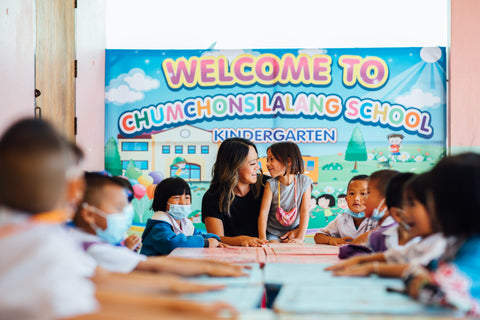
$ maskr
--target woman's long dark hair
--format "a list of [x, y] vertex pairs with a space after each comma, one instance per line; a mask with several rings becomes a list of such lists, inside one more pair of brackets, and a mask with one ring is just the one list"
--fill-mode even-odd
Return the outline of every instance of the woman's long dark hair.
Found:
[[[258, 154], [256, 146], [249, 140], [242, 138], [228, 138], [221, 143], [217, 155], [216, 161], [212, 169], [213, 177], [211, 182], [210, 191], [219, 194], [219, 211], [229, 214], [230, 210], [230, 207], [234, 200], [235, 196], [234, 189], [239, 181], [239, 177], [238, 170], [244, 165], [249, 152], [249, 148], [253, 147]], [[262, 177], [258, 178], [256, 183], [251, 185], [251, 189], [255, 198], [259, 196], [261, 189]]]

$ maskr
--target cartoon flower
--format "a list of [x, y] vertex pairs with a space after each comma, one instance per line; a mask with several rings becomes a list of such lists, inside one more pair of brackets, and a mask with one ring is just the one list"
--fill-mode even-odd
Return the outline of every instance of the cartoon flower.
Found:
[[326, 188], [325, 186], [324, 193], [333, 194], [335, 192], [335, 188], [330, 186], [327, 186]]
[[375, 155], [371, 153], [369, 154], [368, 155], [368, 160], [373, 160], [375, 157]]
[[424, 161], [424, 157], [420, 155], [418, 155], [414, 158], [415, 162], [420, 162]]
[[410, 156], [410, 154], [406, 152], [402, 152], [398, 157], [398, 161], [399, 160], [403, 162], [405, 162], [409, 160]]
[[381, 162], [387, 161], [387, 157], [383, 156], [382, 156], [377, 159], [377, 160]]

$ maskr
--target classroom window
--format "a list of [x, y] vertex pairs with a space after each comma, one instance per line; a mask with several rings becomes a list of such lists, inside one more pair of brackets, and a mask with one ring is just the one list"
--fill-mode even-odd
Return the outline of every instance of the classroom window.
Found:
[[315, 167], [315, 161], [311, 160], [308, 160], [306, 166], [306, 170], [309, 171], [313, 171]]
[[175, 154], [182, 154], [183, 152], [183, 146], [175, 146]]
[[209, 154], [209, 146], [204, 145], [202, 146], [201, 147], [201, 154]]
[[187, 152], [189, 154], [195, 154], [196, 152], [196, 146], [192, 145], [190, 145], [189, 147], [188, 145]]
[[122, 151], [148, 151], [148, 142], [122, 142]]
[[165, 154], [170, 154], [170, 146], [167, 145], [163, 145], [162, 148], [162, 153]]
[[[148, 161], [146, 160], [134, 160], [133, 162], [135, 167], [142, 170], [148, 170]], [[122, 166], [123, 170], [126, 170], [130, 161], [129, 160], [125, 160], [123, 161], [122, 162]]]
[[180, 177], [184, 179], [190, 180], [194, 180], [199, 181], [201, 178], [201, 167], [198, 165], [191, 163], [187, 163], [185, 167], [181, 169], [177, 167], [172, 165], [171, 167], [170, 176], [174, 177], [175, 176]]

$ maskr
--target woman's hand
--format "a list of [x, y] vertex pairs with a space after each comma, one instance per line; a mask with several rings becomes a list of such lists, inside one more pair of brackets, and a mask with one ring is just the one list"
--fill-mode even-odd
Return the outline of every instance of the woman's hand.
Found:
[[266, 240], [262, 240], [258, 238], [247, 236], [240, 236], [238, 237], [237, 237], [239, 242], [241, 246], [246, 247], [260, 247], [268, 242]]

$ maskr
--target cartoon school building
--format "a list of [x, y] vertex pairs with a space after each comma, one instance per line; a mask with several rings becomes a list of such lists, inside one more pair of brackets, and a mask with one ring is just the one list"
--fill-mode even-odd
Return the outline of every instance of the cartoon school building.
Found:
[[126, 138], [120, 135], [118, 137], [119, 151], [123, 169], [125, 171], [131, 159], [136, 167], [147, 173], [151, 171], [159, 171], [163, 173], [165, 177], [178, 176], [183, 178], [188, 181], [209, 181], [211, 178], [211, 171], [216, 158], [218, 144], [213, 142], [211, 136], [211, 131], [202, 129], [188, 125], [182, 126], [153, 133], [140, 135], [132, 138]]

